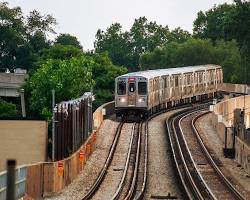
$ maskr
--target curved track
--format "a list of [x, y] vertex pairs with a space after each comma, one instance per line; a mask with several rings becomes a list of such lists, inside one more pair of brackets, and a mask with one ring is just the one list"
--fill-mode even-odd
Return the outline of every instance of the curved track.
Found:
[[200, 110], [205, 106], [198, 106], [198, 107], [191, 109], [186, 110], [173, 115], [167, 121], [167, 126], [169, 138], [174, 157], [175, 163], [181, 180], [186, 192], [187, 196], [191, 199], [244, 199], [244, 197], [235, 189], [221, 172], [212, 159], [202, 142], [194, 125], [195, 120], [200, 116], [195, 111]]
[[[114, 193], [110, 199], [132, 199], [136, 196], [137, 199], [141, 198], [145, 187], [146, 181], [146, 174], [147, 150], [147, 136], [144, 127], [143, 123], [138, 124], [134, 123], [130, 140], [126, 155], [126, 161], [124, 165], [122, 175], [120, 179], [119, 178], [119, 183]], [[109, 151], [109, 154], [103, 167], [98, 177], [86, 195], [81, 199], [84, 200], [91, 199], [95, 197], [95, 195], [98, 191], [101, 185], [106, 184], [104, 180], [105, 176], [109, 169], [111, 163], [114, 158], [114, 155], [122, 129], [124, 123], [121, 123], [118, 127], [114, 138], [113, 143]], [[141, 184], [138, 184], [138, 180], [141, 180]], [[143, 165], [143, 173], [141, 170]]]
[[104, 178], [109, 166], [111, 162], [117, 145], [120, 135], [123, 125], [123, 123], [120, 123], [117, 128], [115, 136], [112, 142], [112, 144], [109, 150], [109, 153], [104, 165], [96, 180], [87, 193], [82, 199], [83, 200], [91, 199], [100, 186]]

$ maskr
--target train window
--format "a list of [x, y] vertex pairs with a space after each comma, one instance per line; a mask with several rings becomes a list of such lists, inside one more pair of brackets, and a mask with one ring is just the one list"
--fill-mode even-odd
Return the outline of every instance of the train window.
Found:
[[126, 93], [126, 82], [122, 81], [120, 81], [119, 83], [118, 81], [117, 88], [117, 94], [120, 95], [125, 95]]
[[129, 90], [130, 92], [134, 92], [135, 90], [135, 83], [129, 83]]
[[178, 76], [176, 76], [175, 79], [175, 87], [178, 87]]
[[191, 83], [191, 75], [189, 74], [186, 76], [187, 80], [187, 85], [190, 85]]
[[138, 94], [141, 95], [145, 95], [147, 92], [147, 83], [145, 82], [139, 82], [138, 85]]
[[199, 76], [198, 83], [202, 83], [203, 77], [203, 73], [201, 72], [200, 71]]

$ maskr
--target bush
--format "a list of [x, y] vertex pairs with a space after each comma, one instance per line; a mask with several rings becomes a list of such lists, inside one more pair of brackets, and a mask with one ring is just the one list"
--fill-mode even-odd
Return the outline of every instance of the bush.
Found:
[[1, 99], [0, 100], [0, 117], [15, 117], [17, 116], [17, 112], [16, 105], [15, 105], [11, 103], [9, 103]]

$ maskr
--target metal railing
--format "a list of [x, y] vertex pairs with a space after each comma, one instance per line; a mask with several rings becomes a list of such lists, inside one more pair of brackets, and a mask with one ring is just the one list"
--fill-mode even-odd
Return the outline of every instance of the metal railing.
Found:
[[72, 100], [63, 102], [57, 104], [53, 110], [55, 132], [54, 133], [54, 144], [53, 142], [54, 150], [54, 161], [60, 160], [70, 156], [73, 153], [84, 143], [92, 131], [92, 124], [93, 120], [92, 113], [92, 100], [93, 96], [91, 92], [86, 92], [83, 96], [77, 99]]
[[[24, 166], [20, 166], [16, 168], [16, 179], [15, 184], [16, 188], [15, 189], [16, 194], [16, 198], [20, 198], [24, 196], [25, 194], [25, 189], [27, 173], [27, 167], [26, 165]], [[7, 181], [7, 171], [2, 171], [4, 172], [0, 172], [0, 200], [6, 200]]]

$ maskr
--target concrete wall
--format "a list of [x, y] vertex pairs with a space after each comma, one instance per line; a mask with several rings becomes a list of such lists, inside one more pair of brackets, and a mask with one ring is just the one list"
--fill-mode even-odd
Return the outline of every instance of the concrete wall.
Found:
[[236, 138], [236, 155], [235, 159], [238, 163], [242, 165], [242, 166], [249, 175], [250, 175], [250, 146], [246, 145], [247, 144], [242, 141], [242, 140], [237, 137]]
[[20, 73], [0, 73], [0, 96], [13, 97], [18, 97], [19, 95], [19, 91], [18, 91], [24, 83], [26, 78], [28, 77], [28, 75], [24, 73], [18, 74]]
[[219, 90], [228, 92], [241, 93], [242, 93], [242, 94], [246, 92], [246, 94], [250, 94], [250, 87], [246, 85], [246, 88], [245, 85], [241, 84], [234, 84], [228, 83], [224, 83], [219, 86]]
[[42, 161], [46, 161], [47, 155], [47, 145], [48, 125], [46, 121], [19, 120], [0, 120], [0, 162], [0, 171], [4, 171], [6, 168], [6, 159], [13, 158], [17, 159], [17, 165], [21, 165], [25, 164], [34, 163]]
[[250, 126], [250, 95], [246, 95], [244, 99], [244, 96], [240, 96], [235, 98], [231, 98], [223, 101], [215, 105], [213, 111], [214, 109], [214, 113], [218, 116], [218, 118], [222, 119], [222, 122], [227, 126], [231, 126], [233, 125], [234, 111], [237, 108], [243, 108], [245, 104], [245, 117], [246, 127], [249, 128]]
[[97, 109], [93, 114], [93, 129], [97, 131], [100, 126], [102, 122], [106, 117], [107, 116], [108, 116], [112, 115], [115, 111], [115, 104], [113, 100], [112, 102], [111, 102], [104, 104]]
[[106, 115], [103, 115], [103, 107], [106, 111], [106, 114], [113, 114], [114, 108], [114, 102], [110, 102], [98, 108], [93, 114], [94, 129], [93, 133], [89, 136], [88, 140], [80, 147], [80, 149], [71, 156], [63, 160], [55, 162], [47, 162], [34, 164], [27, 167], [27, 171], [26, 194], [25, 199], [38, 199], [44, 196], [50, 195], [52, 193], [58, 192], [62, 190], [66, 186], [70, 184], [77, 176], [84, 166], [90, 156], [95, 149], [95, 145], [96, 137], [98, 137], [98, 131]]
[[[213, 106], [213, 114], [214, 116], [212, 122], [217, 131], [218, 135], [222, 141], [224, 141], [225, 135], [225, 128], [233, 126], [234, 115], [234, 111], [237, 107], [242, 109], [245, 104], [245, 119], [246, 127], [249, 128], [250, 126], [250, 95], [246, 95], [248, 96], [242, 96], [234, 98], [229, 99], [221, 102]], [[250, 149], [249, 145], [237, 136], [236, 137], [236, 141], [235, 146], [236, 152], [236, 156], [235, 158], [238, 163], [243, 166], [247, 173], [250, 174]], [[228, 136], [228, 147], [232, 147], [233, 139], [233, 134], [231, 130]]]

